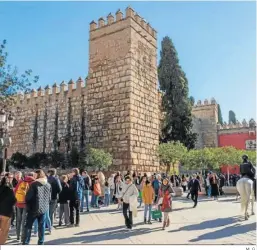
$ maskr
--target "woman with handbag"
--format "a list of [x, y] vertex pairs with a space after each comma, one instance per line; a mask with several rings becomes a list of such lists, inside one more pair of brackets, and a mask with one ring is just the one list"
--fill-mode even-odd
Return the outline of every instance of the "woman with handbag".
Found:
[[172, 202], [171, 195], [175, 193], [170, 183], [169, 182], [168, 178], [164, 178], [160, 190], [160, 198], [158, 202], [158, 204], [161, 204], [161, 211], [163, 212], [164, 216], [163, 225], [162, 229], [165, 230], [165, 227], [169, 227], [170, 223], [169, 214], [172, 210]]

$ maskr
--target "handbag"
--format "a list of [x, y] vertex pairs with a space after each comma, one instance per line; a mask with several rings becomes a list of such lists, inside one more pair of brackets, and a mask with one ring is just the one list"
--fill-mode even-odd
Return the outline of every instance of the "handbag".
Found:
[[152, 213], [152, 219], [154, 219], [154, 220], [162, 218], [162, 212], [159, 210], [153, 210]]

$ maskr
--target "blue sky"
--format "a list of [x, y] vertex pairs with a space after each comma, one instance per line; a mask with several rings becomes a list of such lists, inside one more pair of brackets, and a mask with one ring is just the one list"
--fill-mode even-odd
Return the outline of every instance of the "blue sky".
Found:
[[35, 74], [40, 76], [40, 81], [35, 87], [51, 85], [55, 82], [59, 83], [63, 80], [68, 81], [72, 78], [76, 80], [79, 76], [86, 77], [88, 69], [88, 54], [89, 24], [92, 20], [96, 20], [102, 16], [107, 16], [110, 12], [114, 13], [120, 8], [124, 13], [126, 8], [129, 4], [158, 31], [158, 47], [159, 51], [162, 38], [167, 35], [171, 37], [178, 52], [180, 62], [189, 80], [190, 95], [194, 96], [196, 100], [214, 97], [220, 103], [224, 120], [228, 120], [228, 111], [231, 109], [236, 113], [238, 120], [256, 118], [256, 3], [252, 2], [110, 2], [0, 2], [0, 21], [1, 25], [0, 40], [7, 39], [10, 64], [16, 65], [21, 72], [27, 69], [32, 69]]

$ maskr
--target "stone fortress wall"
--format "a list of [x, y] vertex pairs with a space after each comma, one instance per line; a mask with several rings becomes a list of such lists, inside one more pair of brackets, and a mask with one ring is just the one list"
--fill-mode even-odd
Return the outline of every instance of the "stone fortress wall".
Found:
[[129, 169], [143, 171], [157, 171], [159, 164], [155, 152], [159, 142], [159, 115], [157, 81], [157, 38], [156, 31], [129, 6], [124, 16], [121, 11], [117, 11], [115, 17], [109, 13], [107, 17], [107, 22], [101, 17], [97, 23], [93, 21], [90, 25], [89, 58], [89, 64], [88, 77], [85, 84], [81, 78], [75, 83], [71, 80], [67, 85], [64, 81], [58, 87], [55, 83], [52, 88], [47, 86], [44, 90], [42, 88], [25, 95], [19, 95], [17, 104], [14, 111], [16, 115], [15, 126], [11, 133], [13, 143], [9, 155], [17, 151], [30, 155], [36, 152], [50, 152], [54, 150], [69, 152], [73, 145], [82, 150], [86, 145], [104, 149], [112, 154], [114, 159], [112, 169], [119, 170]]

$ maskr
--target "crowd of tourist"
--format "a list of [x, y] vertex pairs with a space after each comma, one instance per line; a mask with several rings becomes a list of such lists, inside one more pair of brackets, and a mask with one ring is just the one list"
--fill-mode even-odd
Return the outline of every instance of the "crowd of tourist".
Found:
[[167, 176], [164, 174], [158, 174], [148, 175], [129, 171], [123, 175], [119, 172], [113, 174], [107, 179], [102, 172], [97, 173], [90, 175], [84, 170], [75, 169], [66, 175], [57, 176], [55, 169], [51, 169], [46, 173], [41, 169], [34, 172], [25, 173], [24, 175], [20, 172], [1, 174], [0, 193], [0, 214], [1, 218], [0, 231], [0, 245], [5, 243], [8, 237], [10, 227], [15, 228], [16, 232], [17, 240], [26, 245], [30, 243], [31, 235], [33, 230], [34, 235], [38, 235], [38, 244], [44, 244], [45, 230], [47, 229], [51, 234], [58, 214], [59, 218], [56, 226], [80, 227], [80, 214], [83, 212], [90, 212], [90, 209], [99, 209], [103, 206], [107, 207], [111, 204], [117, 204], [116, 210], [122, 210], [125, 221], [126, 229], [131, 230], [133, 226], [133, 218], [137, 213], [137, 209], [144, 205], [144, 218], [142, 218], [145, 224], [152, 224], [152, 220], [156, 220], [163, 223], [162, 226], [163, 231], [170, 223], [169, 213], [172, 211], [172, 198], [175, 194], [174, 187], [182, 187], [184, 192], [189, 190], [187, 198], [191, 197], [194, 203], [193, 207], [197, 206], [198, 195], [201, 190], [201, 186], [205, 187], [206, 195], [215, 199], [219, 196], [223, 194], [222, 188], [226, 183], [226, 176], [217, 174], [210, 172], [204, 176], [199, 173], [191, 175], [177, 175]]

